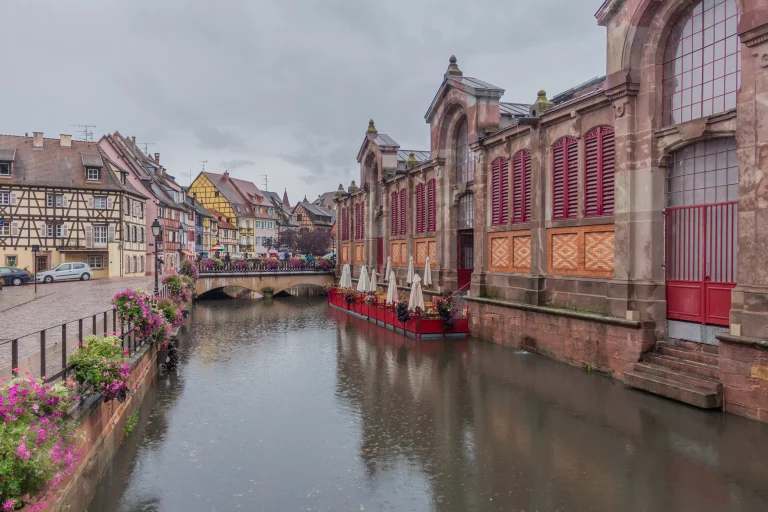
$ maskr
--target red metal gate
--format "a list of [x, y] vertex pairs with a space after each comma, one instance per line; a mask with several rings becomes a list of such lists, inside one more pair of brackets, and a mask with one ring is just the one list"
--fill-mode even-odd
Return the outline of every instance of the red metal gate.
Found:
[[665, 262], [666, 279], [667, 317], [672, 319], [729, 326], [729, 312], [731, 305], [731, 291], [736, 283], [737, 257], [736, 241], [737, 233], [737, 203], [733, 201], [713, 204], [676, 207], [669, 207], [665, 210], [666, 254]]
[[471, 281], [471, 277], [474, 265], [474, 235], [472, 230], [459, 231], [458, 235], [457, 276], [458, 283], [457, 290], [466, 287]]

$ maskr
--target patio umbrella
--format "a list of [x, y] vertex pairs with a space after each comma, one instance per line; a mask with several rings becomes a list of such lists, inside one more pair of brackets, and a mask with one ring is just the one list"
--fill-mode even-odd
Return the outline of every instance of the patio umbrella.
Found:
[[366, 265], [363, 265], [360, 270], [360, 273], [358, 282], [357, 291], [364, 293], [368, 291], [368, 286], [369, 282]]
[[386, 304], [394, 304], [397, 300], [397, 289], [395, 273], [392, 270], [389, 275]]
[[345, 264], [342, 273], [339, 286], [342, 288], [350, 288], [352, 287], [350, 267], [349, 264]]
[[389, 277], [391, 273], [391, 257], [388, 256], [387, 259], [385, 274], [384, 275], [387, 280], [389, 280]]
[[406, 282], [407, 284], [411, 284], [413, 283], [414, 275], [414, 271], [413, 258], [412, 255], [409, 259], [409, 264], [407, 278]]
[[425, 287], [431, 286], [432, 284], [431, 272], [430, 265], [430, 259], [427, 255], [424, 273], [424, 277], [423, 282]]
[[377, 278], [378, 273], [374, 270], [376, 269], [372, 269], [368, 290], [370, 292], [376, 292], [378, 287]]
[[426, 309], [424, 303], [422, 290], [421, 283], [421, 279], [418, 275], [414, 275], [413, 282], [409, 299], [409, 305], [408, 307], [409, 311], [413, 311], [418, 307], [422, 312]]

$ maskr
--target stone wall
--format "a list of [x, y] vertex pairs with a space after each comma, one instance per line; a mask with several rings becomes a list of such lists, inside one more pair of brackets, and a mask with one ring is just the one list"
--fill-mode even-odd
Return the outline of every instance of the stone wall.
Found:
[[720, 379], [723, 383], [724, 401], [724, 407], [726, 411], [762, 421], [768, 423], [768, 342], [725, 334], [717, 335], [719, 342], [719, 361]]
[[470, 335], [505, 346], [524, 349], [559, 361], [613, 375], [619, 379], [655, 345], [654, 326], [652, 322], [633, 321], [563, 309], [488, 299], [466, 298], [470, 322]]

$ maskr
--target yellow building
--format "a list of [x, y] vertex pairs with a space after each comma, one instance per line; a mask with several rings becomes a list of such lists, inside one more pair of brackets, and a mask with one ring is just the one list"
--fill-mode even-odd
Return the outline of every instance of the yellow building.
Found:
[[0, 135], [0, 264], [25, 268], [32, 272], [45, 270], [65, 262], [87, 262], [94, 271], [93, 277], [143, 276], [147, 265], [144, 255], [146, 251], [144, 221], [146, 199], [127, 182], [125, 173], [118, 165], [103, 157], [96, 143], [73, 141], [69, 135], [61, 135], [59, 139], [44, 139], [43, 134], [35, 131], [33, 137]]

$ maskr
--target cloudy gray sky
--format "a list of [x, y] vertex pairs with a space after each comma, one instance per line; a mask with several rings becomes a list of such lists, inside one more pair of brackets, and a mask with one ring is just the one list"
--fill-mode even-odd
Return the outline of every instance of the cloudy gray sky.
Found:
[[11, 134], [39, 131], [54, 137], [59, 133], [75, 133], [75, 124], [93, 124], [97, 135], [117, 130], [137, 137], [137, 142], [153, 142], [148, 151], [161, 153], [161, 161], [183, 185], [200, 170], [199, 160], [207, 160], [206, 170], [225, 170], [262, 186], [264, 173], [269, 176], [269, 188], [281, 192], [286, 187], [293, 202], [306, 194], [309, 199], [359, 176], [355, 158], [370, 117], [405, 149], [429, 149], [428, 129], [423, 116], [440, 84], [451, 54], [455, 54], [463, 72], [506, 89], [503, 101], [532, 102], [538, 89], [544, 88], [551, 95], [605, 72], [605, 31], [593, 17], [602, 0], [377, 0], [145, 0], [119, 1], [2, 0], [0, 13], [5, 21], [0, 40], [4, 49], [4, 69], [12, 71], [0, 85], [5, 97], [0, 132]]

